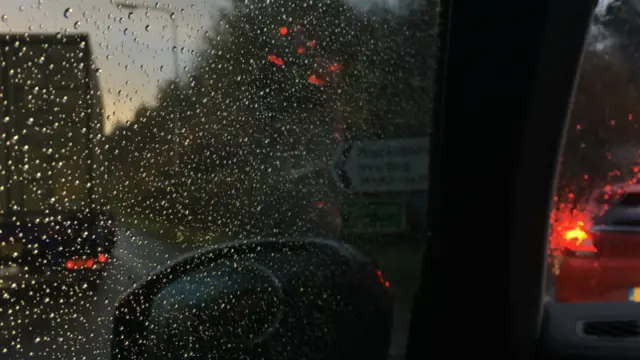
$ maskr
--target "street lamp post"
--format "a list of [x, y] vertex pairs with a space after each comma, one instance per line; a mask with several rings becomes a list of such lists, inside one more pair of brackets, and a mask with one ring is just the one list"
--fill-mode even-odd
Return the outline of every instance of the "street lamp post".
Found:
[[[178, 53], [178, 26], [175, 13], [165, 8], [159, 8], [136, 4], [135, 3], [117, 2], [114, 4], [122, 9], [135, 10], [144, 10], [158, 12], [167, 15], [171, 22], [172, 26], [172, 37], [173, 45], [171, 50], [173, 54], [174, 73], [175, 73], [176, 82], [178, 82], [180, 77], [180, 69]], [[174, 165], [177, 165], [179, 156], [178, 155], [179, 145], [178, 126], [179, 122], [177, 109], [175, 109], [175, 114], [172, 123], [174, 130], [173, 139], [173, 157]]]

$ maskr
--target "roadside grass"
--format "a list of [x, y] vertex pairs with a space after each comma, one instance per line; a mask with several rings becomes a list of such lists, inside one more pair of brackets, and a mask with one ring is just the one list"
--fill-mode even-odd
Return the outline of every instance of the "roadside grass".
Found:
[[163, 220], [137, 214], [133, 215], [119, 209], [114, 210], [120, 224], [133, 230], [146, 234], [158, 240], [174, 244], [184, 244], [194, 248], [205, 246], [210, 246], [228, 241], [231, 237], [227, 234], [215, 233], [208, 229], [189, 227]]
[[[390, 283], [390, 288], [396, 302], [409, 307], [413, 299], [413, 295], [419, 284], [424, 246], [424, 242], [410, 239], [370, 239], [362, 238], [356, 239], [348, 238], [343, 240], [352, 244], [365, 254], [374, 260], [383, 272], [384, 276]], [[229, 234], [215, 233], [208, 229], [181, 226], [181, 224], [173, 223], [138, 214], [134, 215], [120, 209], [112, 209], [118, 218], [121, 225], [148, 235], [158, 240], [174, 244], [185, 245], [191, 248], [210, 246], [234, 240], [235, 236]]]

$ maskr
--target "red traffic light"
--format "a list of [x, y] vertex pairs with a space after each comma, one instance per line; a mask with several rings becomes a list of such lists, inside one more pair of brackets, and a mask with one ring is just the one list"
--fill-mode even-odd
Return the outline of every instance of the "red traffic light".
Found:
[[281, 27], [280, 27], [279, 31], [280, 35], [285, 36], [288, 32], [288, 28], [285, 26]]

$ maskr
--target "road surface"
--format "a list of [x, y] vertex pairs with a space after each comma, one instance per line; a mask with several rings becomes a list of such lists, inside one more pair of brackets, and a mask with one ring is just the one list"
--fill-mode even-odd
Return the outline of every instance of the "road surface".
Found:
[[[0, 339], [0, 359], [95, 359], [106, 360], [110, 358], [110, 346], [112, 317], [117, 299], [137, 281], [143, 278], [145, 274], [166, 264], [188, 250], [166, 244], [143, 235], [122, 229], [119, 233], [119, 240], [103, 282], [96, 295], [58, 294], [54, 296], [27, 300], [21, 314], [12, 314], [13, 318], [24, 319], [25, 323], [21, 326], [15, 328], [15, 334], [11, 338]], [[405, 306], [396, 306], [396, 319], [394, 327], [394, 337], [391, 348], [390, 359], [400, 359], [404, 349], [409, 322], [409, 309]]]
[[176, 246], [172, 247], [144, 236], [122, 229], [119, 233], [119, 240], [103, 282], [95, 296], [71, 294], [57, 295], [26, 300], [23, 313], [13, 315], [13, 318], [24, 318], [26, 323], [16, 329], [16, 335], [10, 338], [1, 340], [2, 352], [0, 352], [0, 359], [109, 359], [111, 324], [115, 304], [119, 296], [147, 273], [165, 264], [185, 251]]

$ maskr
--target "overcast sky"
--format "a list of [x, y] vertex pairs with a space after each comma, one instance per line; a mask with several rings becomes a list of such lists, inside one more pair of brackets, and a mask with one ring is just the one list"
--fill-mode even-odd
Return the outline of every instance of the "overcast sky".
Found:
[[[100, 81], [104, 96], [106, 113], [113, 120], [127, 120], [131, 118], [133, 110], [142, 102], [154, 103], [158, 82], [174, 76], [173, 59], [171, 53], [172, 35], [169, 16], [160, 12], [139, 10], [133, 11], [120, 9], [109, 0], [2, 0], [0, 32], [86, 32], [90, 34], [95, 65], [101, 68]], [[158, 6], [174, 8], [179, 28], [178, 43], [185, 49], [179, 53], [181, 66], [187, 66], [190, 62], [191, 53], [200, 46], [205, 32], [209, 29], [217, 8], [224, 5], [224, 0], [183, 0], [179, 1], [158, 2]], [[152, 2], [140, 0], [137, 4], [146, 4], [152, 8], [156, 6], [156, 2]], [[172, 3], [180, 4], [180, 7], [172, 7]]]

